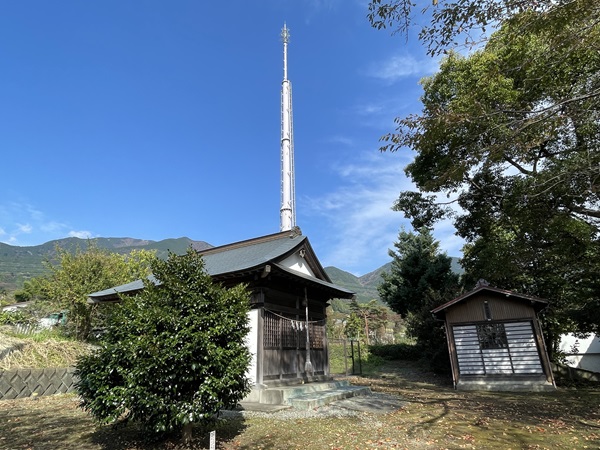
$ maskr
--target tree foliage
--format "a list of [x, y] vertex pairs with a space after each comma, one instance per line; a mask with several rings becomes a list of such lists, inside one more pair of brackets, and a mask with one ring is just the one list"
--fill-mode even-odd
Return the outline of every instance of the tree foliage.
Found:
[[421, 228], [417, 233], [401, 231], [394, 245], [396, 250], [390, 250], [392, 265], [390, 272], [382, 275], [383, 281], [378, 289], [381, 298], [394, 311], [406, 318], [406, 325], [409, 336], [414, 337], [423, 350], [431, 355], [438, 354], [447, 355], [442, 322], [435, 321], [430, 313], [432, 309], [456, 297], [459, 291], [459, 277], [451, 271], [451, 258], [440, 252], [439, 245], [427, 228]]
[[374, 299], [366, 303], [360, 304], [355, 299], [350, 302], [351, 316], [348, 320], [347, 329], [355, 336], [361, 335], [356, 328], [360, 328], [364, 331], [365, 343], [370, 346], [372, 334], [377, 341], [384, 333], [388, 319], [388, 312], [387, 308], [381, 305]]
[[[599, 10], [596, 0], [432, 0], [418, 6], [415, 0], [370, 0], [368, 7], [368, 20], [375, 29], [392, 29], [394, 34], [399, 33], [407, 35], [414, 28], [418, 28], [418, 38], [427, 46], [429, 54], [436, 55], [456, 47], [472, 48], [483, 43], [498, 24], [508, 21], [525, 12], [531, 12], [536, 14], [537, 19], [527, 23], [521, 34], [525, 34], [531, 29], [551, 25], [555, 17], [560, 21], [574, 10], [597, 18]], [[578, 40], [585, 45], [583, 38], [587, 30], [584, 25], [580, 30], [574, 30], [567, 40], [568, 45], [579, 45]]]
[[[587, 36], [590, 45], [573, 49], [560, 46], [561, 30], [555, 28], [538, 30], [517, 39], [527, 15], [523, 14], [506, 23], [492, 38], [484, 49], [466, 57], [452, 53], [445, 59], [436, 75], [423, 81], [423, 113], [399, 119], [397, 133], [385, 136], [383, 150], [393, 151], [408, 147], [417, 151], [417, 156], [406, 170], [422, 191], [453, 193], [465, 188], [473, 190], [484, 188], [475, 175], [486, 173], [489, 182], [493, 178], [503, 180], [508, 170], [512, 175], [512, 184], [504, 186], [527, 198], [551, 196], [555, 209], [588, 222], [597, 228], [600, 223], [600, 154], [597, 150], [600, 133], [598, 111], [600, 95], [600, 26], [596, 26]], [[399, 206], [408, 210], [407, 206], [424, 200], [406, 192], [400, 199]], [[431, 205], [421, 205], [431, 219], [438, 219]], [[555, 61], [548, 61], [546, 54], [552, 54]]]
[[191, 248], [184, 256], [170, 255], [167, 261], [155, 260], [151, 269], [159, 285], [148, 283], [137, 297], [123, 298], [121, 303], [116, 305], [100, 350], [78, 362], [77, 373], [80, 379], [78, 390], [82, 398], [82, 406], [101, 422], [113, 422], [123, 418], [141, 423], [149, 431], [160, 434], [184, 428], [189, 431], [192, 423], [205, 423], [215, 419], [221, 409], [234, 407], [250, 390], [246, 372], [251, 357], [244, 341], [249, 330], [248, 323], [249, 294], [243, 285], [227, 289], [215, 283], [205, 271], [203, 259]]
[[346, 336], [351, 339], [360, 340], [363, 334], [364, 330], [364, 324], [360, 317], [356, 313], [352, 312], [346, 317], [345, 321], [344, 332]]
[[143, 250], [135, 250], [126, 255], [111, 253], [107, 250], [98, 248], [94, 241], [89, 241], [86, 250], [77, 247], [74, 252], [57, 246], [54, 261], [44, 262], [50, 274], [35, 279], [25, 285], [25, 290], [39, 302], [47, 304], [46, 309], [51, 308], [55, 310], [68, 310], [70, 327], [78, 338], [85, 339], [88, 335], [95, 321], [98, 317], [98, 310], [87, 304], [87, 295], [98, 291], [146, 277], [149, 273], [151, 263], [155, 258], [154, 252]]
[[[408, 147], [417, 151], [416, 160], [405, 169], [422, 192], [443, 192], [450, 194], [468, 189], [482, 191], [484, 182], [509, 180], [502, 185], [504, 192], [485, 192], [497, 196], [513, 191], [526, 201], [536, 196], [553, 203], [554, 209], [585, 221], [598, 228], [600, 221], [600, 154], [597, 150], [600, 134], [599, 111], [600, 89], [600, 3], [587, 0], [542, 1], [524, 0], [464, 0], [457, 2], [442, 2], [434, 9], [447, 12], [432, 18], [431, 39], [443, 39], [444, 33], [453, 33], [457, 27], [470, 27], [469, 22], [459, 18], [464, 13], [477, 22], [499, 20], [499, 30], [492, 35], [485, 48], [465, 57], [450, 52], [434, 77], [424, 79], [423, 113], [397, 119], [397, 132], [384, 136], [382, 150], [396, 151]], [[427, 225], [443, 216], [433, 197], [404, 192], [395, 206], [414, 217], [419, 225]], [[400, 0], [384, 5], [375, 0], [370, 6], [389, 22], [401, 21], [402, 5], [411, 1]], [[475, 178], [479, 174], [486, 174], [487, 180]], [[504, 176], [508, 170], [513, 175], [510, 179]]]
[[[398, 119], [396, 132], [383, 137], [383, 150], [398, 151], [408, 147], [416, 152], [415, 160], [405, 169], [420, 191], [401, 193], [394, 207], [413, 219], [413, 226], [430, 226], [441, 217], [452, 217], [458, 232], [467, 242], [463, 264], [473, 280], [482, 277], [497, 286], [539, 296], [551, 300], [551, 306], [544, 318], [551, 345], [565, 331], [599, 331], [600, 287], [596, 279], [600, 269], [600, 152], [598, 146], [600, 139], [600, 3], [589, 0], [513, 0], [462, 0], [451, 2], [439, 0], [425, 41], [442, 48], [458, 35], [459, 28], [468, 29], [494, 21], [498, 31], [490, 35], [484, 47], [466, 57], [450, 52], [443, 61], [437, 74], [423, 80], [423, 109], [420, 114]], [[401, 18], [401, 8], [392, 10], [378, 9], [390, 24]], [[461, 207], [449, 214], [448, 206], [440, 203], [442, 195]], [[372, 7], [383, 4], [374, 0]], [[396, 6], [411, 2], [397, 1]]]

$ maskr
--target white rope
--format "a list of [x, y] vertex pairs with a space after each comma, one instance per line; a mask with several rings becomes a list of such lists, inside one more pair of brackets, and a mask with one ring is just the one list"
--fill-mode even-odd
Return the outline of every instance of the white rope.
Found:
[[[305, 323], [308, 321], [303, 320], [298, 320], [289, 318], [276, 313], [270, 310], [266, 309], [265, 310], [265, 311], [270, 313], [285, 320], [292, 322], [298, 322]], [[309, 321], [307, 322], [311, 324], [316, 324], [321, 322], [324, 324], [326, 323], [326, 319], [321, 319], [319, 320]]]

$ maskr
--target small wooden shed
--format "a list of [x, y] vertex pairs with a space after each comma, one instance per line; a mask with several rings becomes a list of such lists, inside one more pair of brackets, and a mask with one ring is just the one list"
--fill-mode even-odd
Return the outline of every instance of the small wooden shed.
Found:
[[555, 388], [552, 372], [537, 315], [541, 311], [548, 306], [548, 301], [539, 298], [492, 287], [481, 280], [475, 289], [433, 310], [434, 317], [445, 322], [445, 327], [455, 389], [463, 390], [543, 390]]

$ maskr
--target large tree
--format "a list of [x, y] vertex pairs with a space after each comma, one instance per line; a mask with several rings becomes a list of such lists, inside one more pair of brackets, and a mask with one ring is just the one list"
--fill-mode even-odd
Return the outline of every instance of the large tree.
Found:
[[67, 310], [69, 328], [79, 339], [85, 339], [99, 315], [98, 309], [90, 306], [87, 302], [88, 294], [146, 277], [150, 272], [150, 264], [156, 257], [154, 252], [143, 250], [135, 250], [125, 255], [114, 253], [99, 248], [94, 241], [88, 241], [86, 248], [77, 247], [73, 249], [56, 247], [55, 255], [52, 259], [45, 262], [48, 275], [37, 278], [26, 284], [26, 290], [40, 303], [45, 306], [45, 310]]
[[[599, 273], [600, 185], [600, 126], [598, 114], [600, 103], [600, 3], [585, 1], [490, 1], [464, 1], [460, 3], [496, 11], [499, 30], [492, 34], [485, 47], [467, 56], [448, 53], [437, 74], [424, 80], [423, 110], [421, 114], [399, 119], [397, 132], [385, 136], [383, 150], [397, 151], [408, 147], [416, 151], [416, 159], [405, 169], [420, 191], [402, 193], [394, 207], [412, 219], [414, 226], [428, 225], [450, 213], [460, 235], [466, 239], [464, 265], [473, 278], [483, 277], [494, 284], [547, 298], [553, 303], [545, 319], [551, 343], [563, 331], [598, 331], [600, 290], [595, 274]], [[458, 213], [440, 204], [442, 195], [462, 207]], [[443, 8], [455, 7], [443, 1]]]
[[439, 245], [427, 228], [420, 228], [417, 233], [400, 231], [398, 239], [394, 244], [396, 250], [390, 250], [392, 264], [390, 272], [382, 275], [383, 281], [378, 288], [381, 300], [388, 304], [392, 310], [406, 318], [406, 325], [409, 336], [414, 337], [427, 355], [447, 355], [442, 322], [434, 320], [431, 313], [432, 309], [456, 297], [459, 291], [459, 278], [451, 269], [451, 258], [440, 252]]
[[152, 272], [158, 283], [147, 283], [143, 291], [135, 297], [123, 297], [121, 304], [116, 304], [100, 349], [77, 363], [78, 389], [82, 399], [81, 405], [98, 420], [106, 423], [124, 419], [139, 422], [150, 432], [161, 434], [184, 429], [184, 439], [190, 440], [192, 424], [205, 424], [215, 419], [221, 409], [234, 407], [250, 390], [246, 373], [251, 356], [244, 340], [249, 331], [248, 323], [249, 293], [243, 284], [227, 289], [214, 282], [204, 269], [204, 262], [198, 253], [191, 249], [181, 257], [171, 253], [167, 261], [155, 260], [152, 265]]
[[[485, 48], [467, 57], [452, 53], [445, 58], [437, 75], [423, 80], [423, 113], [398, 120], [397, 132], [384, 137], [383, 150], [394, 151], [409, 147], [417, 151], [416, 159], [406, 169], [421, 191], [455, 193], [465, 189], [483, 189], [474, 176], [485, 171], [489, 180], [505, 178], [508, 171], [518, 183], [508, 187], [529, 198], [551, 194], [557, 210], [585, 221], [598, 228], [600, 221], [600, 154], [597, 150], [600, 134], [599, 112], [600, 74], [600, 24], [589, 33], [596, 36], [592, 46], [571, 49], [554, 49], [553, 54], [556, 61], [548, 63], [546, 57], [559, 30], [543, 30], [523, 36], [517, 41], [513, 35], [520, 33], [520, 20], [526, 20], [526, 13], [505, 24], [494, 36]], [[400, 201], [410, 203], [415, 198], [403, 196]], [[427, 214], [432, 215], [431, 208], [425, 208]]]
[[[372, 26], [378, 29], [391, 29], [393, 34], [400, 33], [409, 38], [410, 32], [416, 29], [419, 39], [426, 45], [429, 54], [434, 55], [456, 48], [471, 49], [485, 43], [497, 26], [518, 16], [524, 12], [537, 13], [522, 25], [521, 35], [535, 29], [559, 27], [567, 20], [574, 24], [581, 20], [581, 26], [566, 30], [561, 46], [576, 47], [588, 45], [587, 35], [590, 27], [594, 25], [600, 13], [600, 5], [594, 0], [422, 0], [418, 2], [414, 0], [370, 0], [368, 7], [368, 18]], [[515, 39], [519, 39], [520, 35], [514, 35]]]

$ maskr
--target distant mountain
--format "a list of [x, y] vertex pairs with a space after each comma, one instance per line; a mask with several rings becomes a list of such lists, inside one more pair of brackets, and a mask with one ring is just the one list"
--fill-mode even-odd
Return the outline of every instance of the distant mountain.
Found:
[[[382, 274], [390, 272], [392, 263], [390, 262], [367, 274], [358, 277], [348, 272], [344, 271], [332, 266], [325, 267], [325, 270], [331, 279], [333, 283], [350, 290], [356, 293], [356, 298], [359, 303], [366, 303], [373, 299], [380, 301], [377, 288], [382, 281]], [[452, 261], [451, 267], [454, 272], [460, 275], [465, 272], [459, 263], [459, 258], [451, 257]], [[340, 300], [333, 303], [334, 309], [340, 311], [344, 311], [346, 306], [349, 302]]]
[[[84, 239], [74, 238], [67, 238], [47, 242], [37, 246], [16, 246], [0, 243], [0, 295], [3, 291], [10, 292], [22, 288], [24, 280], [43, 275], [45, 271], [43, 261], [53, 258], [56, 254], [56, 246], [73, 251], [78, 247], [85, 250], [89, 241]], [[136, 249], [155, 250], [158, 257], [165, 259], [169, 251], [178, 254], [183, 254], [191, 246], [197, 250], [201, 250], [214, 247], [205, 241], [194, 241], [186, 237], [176, 239], [167, 239], [159, 241], [144, 240], [131, 238], [98, 238], [92, 239], [99, 248], [122, 254], [128, 253]], [[371, 272], [361, 276], [357, 276], [333, 266], [326, 267], [325, 270], [333, 282], [340, 286], [356, 292], [359, 303], [365, 303], [373, 299], [379, 300], [377, 289], [382, 280], [381, 274], [389, 271], [391, 267], [391, 262]], [[452, 267], [455, 272], [461, 274], [465, 271], [458, 265], [458, 258], [452, 258]], [[345, 310], [349, 301], [336, 301], [335, 306], [337, 310]]]
[[382, 281], [381, 274], [389, 270], [391, 263], [389, 263], [374, 271], [360, 277], [332, 266], [326, 267], [325, 270], [331, 279], [333, 283], [350, 290], [356, 293], [356, 296], [359, 303], [365, 303], [373, 299], [379, 299], [377, 287]]
[[[0, 243], [0, 291], [4, 290], [10, 292], [19, 289], [23, 286], [23, 282], [30, 278], [39, 276], [45, 273], [43, 261], [52, 259], [56, 254], [56, 246], [69, 250], [74, 250], [78, 247], [84, 250], [88, 245], [88, 240], [76, 238], [67, 238], [47, 242], [37, 246], [16, 246]], [[214, 247], [203, 241], [194, 241], [186, 237], [176, 239], [168, 239], [156, 241], [127, 238], [98, 238], [92, 239], [99, 248], [122, 254], [128, 253], [135, 249], [155, 250], [158, 257], [165, 258], [170, 251], [176, 254], [183, 254], [191, 246], [198, 250]]]

